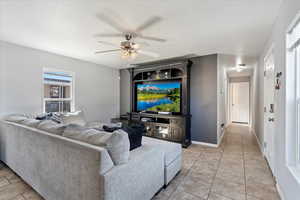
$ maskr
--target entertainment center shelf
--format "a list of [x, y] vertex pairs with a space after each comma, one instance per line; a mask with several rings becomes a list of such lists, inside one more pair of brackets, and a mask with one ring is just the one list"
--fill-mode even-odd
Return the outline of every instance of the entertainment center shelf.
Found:
[[191, 116], [190, 113], [190, 69], [192, 62], [186, 58], [181, 60], [174, 60], [162, 61], [151, 63], [139, 64], [135, 67], [129, 69], [130, 73], [131, 89], [131, 111], [129, 114], [129, 120], [131, 121], [143, 123], [146, 128], [145, 136], [181, 143], [185, 147], [189, 146], [191, 142], [190, 131]]
[[183, 76], [183, 72], [179, 69], [175, 68], [173, 69], [158, 69], [155, 71], [149, 71], [141, 72], [137, 73], [133, 79], [134, 83], [135, 82], [152, 81], [163, 80], [171, 79], [169, 80], [177, 79], [181, 79]]
[[131, 113], [132, 121], [140, 122], [144, 124], [146, 129], [146, 131], [145, 136], [157, 138], [175, 142], [182, 143], [184, 147], [187, 147], [190, 141], [189, 140], [185, 141], [185, 135], [182, 133], [185, 133], [184, 127], [186, 127], [186, 118], [185, 116], [167, 115], [153, 114], [143, 113]]

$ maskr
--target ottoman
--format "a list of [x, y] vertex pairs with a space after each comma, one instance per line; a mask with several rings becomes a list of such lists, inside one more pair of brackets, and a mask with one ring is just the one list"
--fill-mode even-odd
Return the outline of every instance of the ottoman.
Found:
[[170, 142], [143, 136], [142, 140], [142, 144], [144, 145], [151, 146], [162, 151], [164, 156], [164, 181], [165, 187], [176, 175], [176, 174], [180, 172], [182, 164], [182, 148], [181, 144], [175, 143]]

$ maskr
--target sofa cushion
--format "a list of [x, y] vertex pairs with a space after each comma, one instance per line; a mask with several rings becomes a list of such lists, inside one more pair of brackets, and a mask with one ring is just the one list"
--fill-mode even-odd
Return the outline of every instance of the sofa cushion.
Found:
[[79, 111], [75, 112], [65, 113], [60, 116], [61, 118], [61, 122], [64, 124], [76, 124], [81, 126], [85, 126], [86, 124], [86, 120], [85, 122], [84, 116], [82, 111]]
[[31, 119], [33, 118], [29, 118], [27, 119], [26, 119], [20, 122], [20, 124], [21, 124], [31, 127], [36, 128], [39, 124], [40, 122], [41, 124], [41, 120]]
[[85, 126], [86, 128], [90, 128], [99, 130], [103, 130], [103, 127], [105, 124], [101, 122], [96, 121], [94, 122], [87, 122]]
[[26, 119], [27, 119], [29, 118], [24, 115], [20, 114], [10, 114], [12, 115], [8, 115], [4, 117], [4, 120], [7, 121], [12, 122], [19, 123], [25, 120]]
[[37, 127], [38, 129], [51, 133], [58, 135], [62, 135], [62, 132], [63, 134], [65, 127], [66, 129], [66, 125], [62, 124], [59, 124], [51, 120], [45, 120], [41, 122], [40, 122]]
[[110, 156], [115, 165], [118, 165], [123, 164], [128, 162], [129, 158], [129, 143], [128, 134], [122, 130], [118, 130], [111, 133], [94, 129], [87, 128], [82, 126], [72, 124], [67, 126], [67, 127], [64, 131], [63, 136], [76, 140], [82, 141], [91, 144], [99, 146], [106, 148]]
[[122, 128], [128, 135], [130, 144], [130, 151], [131, 151], [141, 146], [142, 144], [142, 138], [145, 128], [146, 127], [142, 124], [134, 124], [128, 125], [124, 124]]
[[67, 126], [63, 133], [63, 136], [66, 137], [76, 140], [85, 142], [91, 144], [103, 147], [104, 146], [105, 146], [107, 141], [111, 135], [111, 133], [108, 133], [103, 131], [99, 131], [95, 129], [92, 129], [77, 125], [78, 124], [71, 124]]
[[165, 156], [164, 155], [165, 162], [165, 166], [167, 166], [170, 164], [180, 156], [182, 152], [182, 149], [181, 144], [169, 142], [144, 136], [143, 139], [142, 143], [145, 144], [153, 146], [157, 146], [157, 148], [159, 148], [164, 152]]
[[115, 165], [118, 165], [127, 163], [129, 159], [130, 151], [129, 153], [130, 145], [128, 135], [127, 133], [120, 129], [113, 132], [111, 136], [107, 141], [106, 143], [106, 147]]
[[117, 130], [121, 129], [127, 133], [128, 135], [129, 140], [130, 144], [130, 151], [131, 151], [141, 146], [142, 144], [142, 137], [145, 130], [145, 126], [142, 124], [137, 123], [134, 123], [130, 124], [123, 124], [121, 128], [118, 124], [105, 125], [103, 126], [103, 130], [109, 132], [113, 132]]

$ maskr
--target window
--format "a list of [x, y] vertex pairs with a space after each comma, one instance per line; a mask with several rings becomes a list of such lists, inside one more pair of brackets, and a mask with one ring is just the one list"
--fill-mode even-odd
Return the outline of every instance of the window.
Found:
[[44, 93], [43, 104], [43, 108], [44, 112], [48, 113], [49, 112], [70, 112], [74, 111], [73, 85], [73, 74], [69, 73], [51, 70], [44, 70], [43, 77]]
[[287, 44], [287, 58], [286, 81], [286, 123], [287, 143], [286, 147], [287, 151], [287, 161], [289, 166], [295, 168], [299, 171], [300, 169], [300, 15], [292, 24], [292, 25], [288, 31], [286, 40]]

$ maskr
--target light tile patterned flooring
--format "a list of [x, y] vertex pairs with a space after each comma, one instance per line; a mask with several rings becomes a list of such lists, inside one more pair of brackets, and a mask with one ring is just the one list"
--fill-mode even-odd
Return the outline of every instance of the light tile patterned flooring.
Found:
[[255, 136], [251, 134], [250, 130], [247, 126], [237, 125], [230, 125], [227, 130], [219, 148], [210, 148], [198, 145], [191, 145], [188, 149], [184, 149], [183, 162], [183, 168], [181, 172], [170, 184], [166, 189], [161, 191], [153, 200], [280, 200], [271, 172], [259, 149]]
[[[274, 180], [266, 162], [260, 152], [255, 138], [250, 132], [248, 127], [237, 125], [231, 125], [228, 129], [219, 148], [211, 148], [198, 145], [191, 145], [188, 149], [184, 149], [183, 154], [183, 168], [180, 174], [164, 189], [153, 198], [153, 200], [278, 200], [280, 199], [276, 190]], [[0, 163], [0, 200], [44, 200], [40, 196], [6, 166]]]

